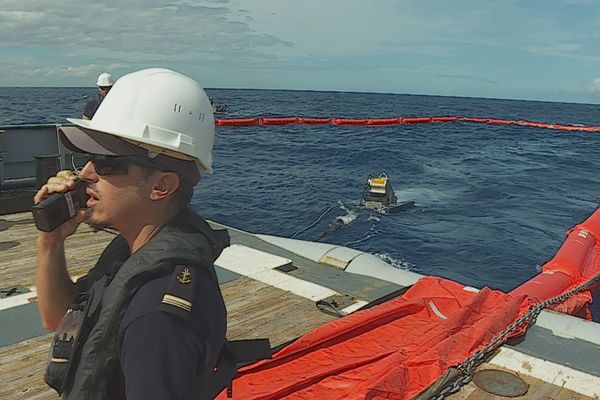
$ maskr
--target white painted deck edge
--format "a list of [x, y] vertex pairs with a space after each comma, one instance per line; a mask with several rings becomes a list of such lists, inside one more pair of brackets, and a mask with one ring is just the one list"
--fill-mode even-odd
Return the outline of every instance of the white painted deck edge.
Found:
[[600, 398], [600, 377], [592, 375], [558, 364], [538, 358], [527, 355], [510, 348], [502, 347], [500, 351], [489, 363], [525, 375], [556, 385], [593, 398]]
[[37, 297], [37, 293], [35, 287], [31, 287], [29, 292], [0, 299], [0, 311], [3, 310], [31, 303]]
[[291, 263], [291, 260], [245, 246], [236, 244], [225, 249], [219, 258], [215, 261], [215, 265], [228, 270], [280, 289], [308, 299], [314, 301], [322, 300], [329, 297], [340, 294], [336, 291], [292, 276], [274, 269], [278, 267]]

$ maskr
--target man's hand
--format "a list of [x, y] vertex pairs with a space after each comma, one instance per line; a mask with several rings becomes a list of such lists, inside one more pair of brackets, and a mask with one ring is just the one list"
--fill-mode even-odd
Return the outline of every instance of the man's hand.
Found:
[[[58, 172], [56, 176], [50, 178], [46, 184], [41, 187], [34, 197], [34, 204], [37, 204], [45, 199], [52, 193], [63, 193], [71, 190], [75, 188], [77, 177], [72, 171], [66, 170]], [[46, 243], [50, 244], [58, 242], [64, 242], [64, 240], [75, 232], [80, 223], [84, 222], [88, 217], [88, 209], [83, 208], [72, 218], [51, 232], [45, 232], [39, 231], [39, 235], [38, 244]]]

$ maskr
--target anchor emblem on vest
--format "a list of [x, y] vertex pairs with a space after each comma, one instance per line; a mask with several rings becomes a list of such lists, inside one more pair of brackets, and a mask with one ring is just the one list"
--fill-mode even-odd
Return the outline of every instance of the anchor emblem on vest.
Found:
[[177, 276], [177, 279], [180, 283], [185, 284], [191, 283], [191, 278], [190, 280], [191, 273], [189, 269], [190, 268], [185, 267], [181, 272], [180, 275]]

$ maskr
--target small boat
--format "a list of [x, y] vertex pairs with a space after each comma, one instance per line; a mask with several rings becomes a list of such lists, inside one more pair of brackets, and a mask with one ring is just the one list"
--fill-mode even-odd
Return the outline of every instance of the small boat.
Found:
[[213, 104], [213, 113], [216, 114], [224, 114], [228, 112], [229, 108], [229, 106], [225, 104]]
[[369, 176], [365, 185], [360, 205], [365, 208], [375, 211], [382, 214], [391, 214], [406, 210], [414, 207], [415, 203], [414, 201], [405, 201], [399, 202], [392, 188], [391, 182], [385, 173], [381, 173], [378, 177], [373, 177]]
[[226, 104], [222, 104], [216, 103], [212, 97], [209, 97], [210, 103], [211, 101], [212, 109], [214, 114], [226, 114], [229, 110], [229, 106]]

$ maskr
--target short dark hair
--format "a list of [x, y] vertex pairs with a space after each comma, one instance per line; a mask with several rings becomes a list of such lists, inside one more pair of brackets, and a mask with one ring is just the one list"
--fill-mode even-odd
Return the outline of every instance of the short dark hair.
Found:
[[173, 201], [178, 209], [176, 210], [181, 210], [189, 205], [190, 202], [193, 195], [193, 189], [194, 185], [180, 178], [180, 183], [178, 188], [173, 194]]

